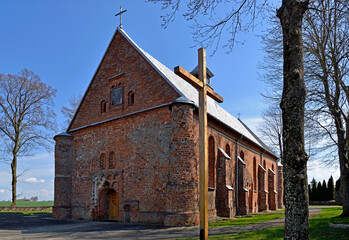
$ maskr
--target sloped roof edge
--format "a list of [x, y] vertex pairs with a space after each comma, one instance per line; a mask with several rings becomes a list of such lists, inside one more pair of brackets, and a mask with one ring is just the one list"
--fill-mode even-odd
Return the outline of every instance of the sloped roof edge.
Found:
[[114, 33], [113, 36], [109, 42], [108, 46], [105, 51], [102, 58], [101, 59], [95, 72], [92, 77], [86, 90], [84, 93], [83, 97], [82, 97], [78, 106], [76, 110], [75, 111], [74, 115], [70, 122], [69, 127], [68, 125], [66, 132], [67, 130], [67, 133], [76, 117], [77, 113], [80, 108], [82, 103], [85, 98], [88, 91], [89, 90], [93, 80], [95, 77], [102, 63], [104, 58], [115, 36], [118, 31], [119, 27], [118, 27]]
[[[135, 48], [166, 81], [176, 90], [179, 95], [184, 97], [192, 101], [197, 108], [198, 106], [198, 90], [186, 81], [177, 75], [171, 70], [169, 69], [156, 59], [139, 47], [127, 34], [123, 29], [118, 28], [118, 30]], [[244, 125], [216, 103], [212, 98], [208, 96], [207, 99], [207, 110], [208, 114], [239, 133], [259, 146], [263, 148], [263, 145], [250, 132], [250, 130], [246, 129]]]
[[[184, 100], [188, 103], [193, 104], [198, 108], [198, 91], [193, 86], [183, 79], [175, 74], [172, 70], [169, 69], [138, 46], [127, 34], [124, 30], [118, 27], [112, 37], [90, 82], [68, 127], [67, 130], [68, 131], [76, 117], [78, 111], [93, 81], [112, 42], [117, 32], [121, 33], [125, 38], [144, 58], [174, 89], [180, 96], [176, 101]], [[208, 96], [207, 101], [207, 106], [208, 114], [239, 133], [259, 146], [263, 148], [275, 156], [277, 156], [269, 150], [265, 148], [265, 144], [243, 123], [235, 118], [229, 113], [217, 104], [212, 98]]]

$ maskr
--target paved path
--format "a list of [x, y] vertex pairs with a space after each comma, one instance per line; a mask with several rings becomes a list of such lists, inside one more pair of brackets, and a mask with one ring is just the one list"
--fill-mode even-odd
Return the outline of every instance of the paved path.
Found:
[[[199, 227], [183, 227], [169, 228], [147, 225], [118, 223], [112, 222], [69, 221], [61, 221], [53, 219], [50, 214], [44, 214], [29, 216], [23, 216], [20, 214], [0, 214], [0, 239], [16, 239], [56, 239], [112, 239], [162, 239], [185, 238], [191, 238], [199, 236]], [[209, 235], [228, 234], [251, 231], [280, 226], [284, 225], [284, 217], [266, 222], [248, 225], [247, 226], [225, 227], [209, 228]], [[310, 217], [317, 215], [323, 207], [310, 207]]]

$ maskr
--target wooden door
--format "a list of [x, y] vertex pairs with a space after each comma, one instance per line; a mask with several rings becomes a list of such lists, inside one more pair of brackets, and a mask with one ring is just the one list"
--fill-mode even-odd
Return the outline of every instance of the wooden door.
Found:
[[110, 205], [109, 207], [110, 211], [109, 218], [112, 220], [117, 220], [118, 216], [118, 196], [116, 192], [112, 192], [110, 195]]

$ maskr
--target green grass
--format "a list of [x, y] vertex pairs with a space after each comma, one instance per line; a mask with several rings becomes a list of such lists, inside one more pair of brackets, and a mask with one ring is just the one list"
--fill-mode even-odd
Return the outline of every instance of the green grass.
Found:
[[52, 213], [52, 211], [34, 211], [30, 212], [22, 211], [23, 212], [17, 211], [0, 211], [0, 214], [5, 213], [20, 213], [26, 216], [31, 215], [37, 214], [48, 213]]
[[285, 215], [281, 213], [279, 214], [265, 213], [267, 214], [255, 214], [251, 217], [245, 216], [247, 217], [242, 217], [234, 219], [226, 219], [212, 223], [209, 224], [209, 227], [221, 227], [240, 226], [247, 225], [257, 223], [269, 221], [275, 219], [280, 218]]
[[[54, 203], [53, 201], [41, 201], [33, 202], [21, 200], [17, 200], [17, 207], [52, 207]], [[0, 207], [7, 207], [11, 206], [11, 202], [9, 201], [0, 201]]]
[[[342, 207], [336, 207], [332, 208], [324, 208], [320, 214], [316, 217], [310, 219], [309, 239], [314, 240], [347, 240], [349, 235], [349, 229], [331, 228], [328, 224], [349, 224], [349, 217], [343, 218], [338, 217], [342, 211]], [[274, 228], [267, 228], [267, 229], [249, 232], [242, 232], [235, 234], [230, 234], [209, 236], [209, 239], [239, 239], [258, 240], [262, 239], [275, 240], [282, 240], [284, 232], [284, 226], [280, 227]]]

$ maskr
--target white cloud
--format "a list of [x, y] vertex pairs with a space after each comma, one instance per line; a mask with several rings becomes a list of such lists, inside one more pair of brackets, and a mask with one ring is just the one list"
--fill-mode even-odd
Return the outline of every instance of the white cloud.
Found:
[[258, 128], [262, 121], [262, 118], [260, 117], [256, 117], [258, 118], [251, 118], [241, 119], [248, 127], [249, 128], [257, 135], [258, 131]]
[[4, 189], [0, 189], [0, 193], [5, 193], [5, 190]]
[[41, 189], [29, 190], [23, 193], [28, 196], [38, 196], [40, 200], [53, 200], [54, 198], [54, 191], [52, 190], [48, 190], [44, 188]]
[[46, 181], [44, 179], [40, 179], [40, 180], [34, 177], [30, 178], [28, 178], [24, 180], [24, 182], [31, 183], [43, 183]]
[[318, 160], [314, 160], [309, 162], [308, 163], [308, 182], [310, 182], [314, 177], [318, 183], [318, 181], [322, 181], [321, 182], [324, 180], [327, 182], [331, 175], [333, 176], [335, 182], [339, 177], [340, 175], [339, 167], [337, 166], [329, 166]]

